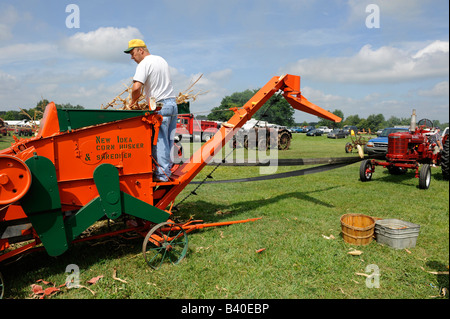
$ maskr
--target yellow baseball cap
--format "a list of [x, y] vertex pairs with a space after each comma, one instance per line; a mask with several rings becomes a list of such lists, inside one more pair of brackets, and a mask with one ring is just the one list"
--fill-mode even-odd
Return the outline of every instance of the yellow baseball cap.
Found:
[[129, 41], [128, 45], [128, 49], [123, 52], [126, 53], [130, 53], [130, 51], [137, 47], [146, 47], [146, 45], [143, 40], [139, 39], [133, 39]]

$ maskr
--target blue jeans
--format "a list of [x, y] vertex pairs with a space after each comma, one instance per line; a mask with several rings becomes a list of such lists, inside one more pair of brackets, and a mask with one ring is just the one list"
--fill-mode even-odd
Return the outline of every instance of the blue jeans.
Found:
[[163, 116], [163, 119], [160, 127], [157, 141], [157, 145], [153, 146], [152, 149], [153, 156], [158, 164], [156, 166], [155, 177], [163, 181], [167, 181], [171, 174], [171, 170], [173, 163], [170, 156], [173, 148], [175, 134], [177, 121], [178, 110], [175, 98], [170, 98], [159, 101], [163, 103], [163, 107], [157, 113]]

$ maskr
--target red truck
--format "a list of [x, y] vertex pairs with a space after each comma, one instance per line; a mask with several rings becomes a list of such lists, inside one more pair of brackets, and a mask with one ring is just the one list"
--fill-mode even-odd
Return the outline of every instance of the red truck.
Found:
[[218, 123], [211, 121], [199, 120], [195, 118], [193, 114], [179, 114], [177, 120], [176, 135], [180, 141], [183, 138], [188, 138], [192, 141], [207, 141], [217, 132], [219, 128]]

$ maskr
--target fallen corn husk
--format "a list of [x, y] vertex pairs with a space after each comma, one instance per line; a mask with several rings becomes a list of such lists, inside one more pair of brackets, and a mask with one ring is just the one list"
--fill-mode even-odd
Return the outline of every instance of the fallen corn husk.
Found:
[[126, 283], [128, 282], [122, 279], [117, 277], [117, 270], [115, 266], [113, 270], [113, 274], [112, 278], [115, 280], [125, 283]]
[[358, 256], [362, 254], [363, 254], [363, 252], [359, 250], [353, 250], [349, 252], [348, 253], [348, 254], [356, 256]]

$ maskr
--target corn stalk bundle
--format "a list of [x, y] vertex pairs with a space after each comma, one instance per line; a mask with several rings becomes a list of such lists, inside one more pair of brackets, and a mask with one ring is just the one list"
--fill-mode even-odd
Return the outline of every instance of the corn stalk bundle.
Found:
[[200, 80], [203, 75], [204, 74], [201, 74], [198, 79], [191, 84], [185, 91], [181, 92], [180, 92], [176, 98], [176, 103], [179, 104], [185, 103], [189, 100], [195, 101], [199, 95], [202, 95], [207, 93], [209, 91], [194, 93], [193, 86]]
[[[143, 94], [141, 94], [136, 103], [132, 107], [129, 105], [131, 100], [132, 84], [128, 86], [124, 84], [126, 88], [111, 101], [107, 104], [100, 107], [103, 109], [111, 108], [118, 109], [127, 110], [131, 109], [140, 110], [148, 109], [149, 108], [147, 100]], [[184, 91], [179, 93], [176, 99], [176, 103], [179, 104], [185, 103], [190, 100], [195, 101], [199, 95], [206, 94], [208, 91], [202, 92], [194, 93], [193, 86], [199, 81], [203, 74], [201, 74], [198, 79], [194, 82]]]

